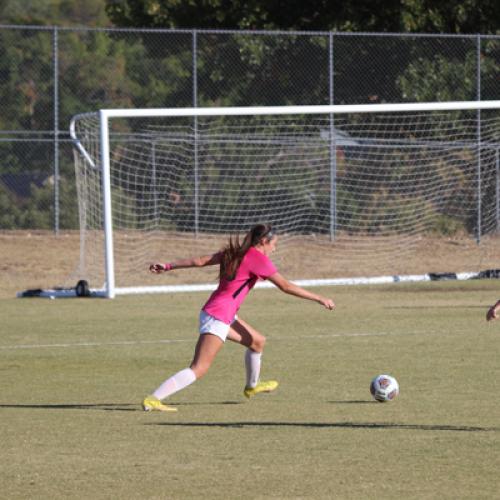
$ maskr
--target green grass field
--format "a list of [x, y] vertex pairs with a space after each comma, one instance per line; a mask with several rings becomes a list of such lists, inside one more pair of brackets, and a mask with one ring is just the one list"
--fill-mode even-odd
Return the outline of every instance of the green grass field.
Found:
[[[339, 498], [405, 499], [410, 498], [499, 498], [500, 478], [500, 322], [488, 325], [484, 318], [487, 306], [500, 296], [498, 282], [473, 281], [364, 287], [336, 287], [320, 290], [338, 303], [335, 313], [270, 289], [253, 291], [240, 314], [269, 337], [263, 360], [263, 378], [277, 378], [281, 385], [275, 394], [258, 396], [248, 402], [241, 396], [244, 383], [243, 348], [228, 341], [208, 375], [170, 400], [180, 408], [177, 414], [148, 414], [140, 411], [139, 401], [169, 375], [189, 364], [195, 342], [198, 310], [206, 298], [204, 293], [94, 299], [1, 299], [0, 376], [0, 498], [7, 498]], [[371, 400], [368, 383], [375, 374], [387, 372], [397, 377], [402, 392], [396, 401], [382, 405]]]

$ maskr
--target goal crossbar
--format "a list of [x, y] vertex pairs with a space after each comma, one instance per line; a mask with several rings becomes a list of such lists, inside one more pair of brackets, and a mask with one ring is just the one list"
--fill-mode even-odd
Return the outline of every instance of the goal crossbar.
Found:
[[[315, 105], [283, 106], [227, 107], [220, 108], [210, 107], [186, 108], [150, 108], [128, 109], [103, 109], [99, 111], [101, 118], [149, 117], [156, 116], [160, 117], [219, 116], [279, 115], [333, 114], [398, 112], [411, 111], [440, 111], [486, 109], [498, 109], [500, 105], [500, 100], [491, 100], [489, 101], [462, 101], [415, 103], [398, 103], [358, 105]], [[76, 115], [73, 120], [80, 115]]]

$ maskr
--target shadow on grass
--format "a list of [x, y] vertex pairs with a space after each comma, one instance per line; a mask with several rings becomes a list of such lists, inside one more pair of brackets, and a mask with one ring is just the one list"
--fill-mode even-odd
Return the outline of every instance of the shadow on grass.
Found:
[[[290, 422], [268, 421], [239, 421], [237, 422], [151, 422], [143, 425], [151, 425], [181, 427], [220, 428], [257, 428], [262, 427], [280, 428], [292, 427], [319, 428], [375, 429], [389, 429], [433, 431], [478, 432], [500, 432], [500, 427], [486, 427], [440, 424], [415, 424], [359, 422]], [[103, 403], [99, 404], [0, 404], [0, 408], [21, 409], [76, 410], [121, 411], [136, 411], [143, 412], [139, 405], [135, 404]], [[223, 402], [201, 403], [178, 403], [174, 406], [205, 405], [235, 405], [243, 403], [235, 401], [227, 401]], [[332, 403], [342, 403], [346, 404], [353, 403], [359, 404], [367, 403], [371, 404], [376, 402], [366, 401], [332, 401]]]
[[488, 309], [488, 305], [427, 305], [423, 306], [415, 305], [410, 306], [383, 306], [382, 309], [401, 310], [417, 310], [422, 309], [420, 310], [443, 309], [443, 310], [450, 309], [458, 309], [462, 310], [467, 309], [480, 309], [485, 311]]
[[[138, 411], [143, 412], [140, 404], [116, 403], [101, 403], [99, 404], [0, 404], [0, 409], [4, 408], [15, 409], [37, 409], [60, 410], [89, 410], [112, 411]], [[232, 405], [243, 404], [236, 401], [226, 401], [224, 402], [200, 403], [175, 403], [174, 406], [203, 405]]]
[[89, 410], [123, 411], [135, 411], [140, 409], [139, 405], [135, 404], [100, 403], [102, 404], [0, 404], [0, 408], [21, 409], [38, 409], [61, 410], [67, 410], [65, 409], [76, 410], [80, 409]]
[[348, 422], [283, 422], [261, 421], [251, 422], [251, 421], [246, 422], [155, 422], [144, 424], [149, 425], [180, 427], [197, 427], [242, 428], [279, 427], [283, 428], [290, 427], [295, 427], [329, 429], [341, 428], [354, 429], [385, 429], [392, 430], [396, 429], [405, 430], [438, 431], [473, 432], [499, 432], [500, 428], [496, 427], [484, 427], [438, 424], [406, 424], [392, 423]]
[[374, 400], [338, 400], [334, 401], [328, 401], [328, 403], [335, 404], [370, 404], [379, 405], [380, 403]]

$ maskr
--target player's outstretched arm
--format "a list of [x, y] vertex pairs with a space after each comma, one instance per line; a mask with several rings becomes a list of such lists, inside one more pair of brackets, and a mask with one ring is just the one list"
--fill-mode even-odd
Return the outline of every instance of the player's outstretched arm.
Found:
[[498, 300], [495, 304], [488, 309], [486, 316], [487, 321], [495, 320], [499, 318], [498, 313], [500, 309], [500, 300]]
[[196, 267], [202, 267], [219, 264], [220, 262], [220, 252], [215, 254], [202, 256], [191, 258], [177, 260], [169, 263], [155, 263], [151, 264], [149, 268], [150, 272], [157, 274], [164, 272], [170, 271], [176, 269]]
[[327, 309], [332, 310], [335, 308], [335, 303], [330, 299], [316, 294], [302, 288], [289, 281], [285, 278], [279, 273], [276, 273], [271, 276], [268, 279], [278, 287], [282, 292], [301, 298], [314, 301], [322, 305]]

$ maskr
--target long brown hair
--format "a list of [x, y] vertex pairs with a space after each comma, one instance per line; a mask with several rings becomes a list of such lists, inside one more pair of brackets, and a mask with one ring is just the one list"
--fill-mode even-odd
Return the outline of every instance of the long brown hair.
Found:
[[257, 224], [248, 231], [241, 243], [237, 234], [234, 238], [230, 237], [228, 244], [222, 251], [219, 277], [220, 279], [224, 278], [230, 280], [234, 279], [237, 270], [248, 250], [259, 243], [261, 239], [267, 236], [269, 240], [273, 238], [271, 225], [267, 224]]

